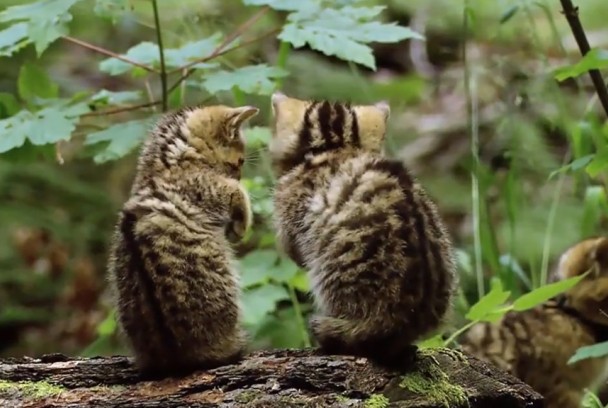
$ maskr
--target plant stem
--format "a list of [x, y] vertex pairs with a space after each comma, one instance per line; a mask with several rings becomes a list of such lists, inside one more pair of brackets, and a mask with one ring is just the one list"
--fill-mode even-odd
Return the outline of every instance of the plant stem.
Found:
[[158, 9], [157, 0], [152, 0], [156, 30], [158, 46], [159, 47], [160, 69], [160, 76], [162, 91], [162, 110], [163, 112], [167, 111], [168, 105], [168, 94], [167, 77], [167, 73], [165, 64], [164, 49], [162, 39], [162, 34], [161, 29]]
[[143, 108], [156, 106], [162, 103], [162, 101], [154, 101], [150, 102], [136, 105], [132, 105], [113, 109], [109, 109], [104, 111], [98, 111], [86, 113], [79, 117], [85, 117], [102, 116], [120, 113], [138, 110]]
[[[583, 56], [585, 56], [591, 49], [578, 15], [578, 7], [574, 6], [571, 0], [560, 0], [563, 9], [562, 11], [566, 18], [569, 24], [574, 37]], [[602, 75], [598, 69], [591, 69], [589, 73], [600, 101], [606, 114], [608, 115], [608, 91]]]
[[[229, 48], [217, 53], [213, 53], [206, 57], [200, 59], [195, 62], [198, 63], [202, 63], [223, 55], [235, 50], [254, 43], [258, 42], [263, 39], [279, 32], [280, 28], [271, 30], [260, 36], [248, 41], [239, 44], [233, 47]], [[187, 73], [183, 75], [169, 88], [168, 93], [170, 93], [174, 90], [184, 81], [191, 75], [196, 71], [196, 68], [190, 68]]]
[[301, 333], [304, 344], [304, 347], [311, 347], [311, 342], [308, 333], [306, 325], [296, 293], [294, 287], [290, 284], [288, 284], [289, 295], [292, 302], [298, 323]]
[[[276, 66], [282, 69], [286, 68], [288, 57], [291, 50], [291, 46], [289, 42], [281, 41], [279, 48], [277, 57]], [[282, 85], [283, 79], [282, 77], [276, 79], [275, 84], [275, 89], [280, 89]]]
[[129, 59], [125, 57], [103, 48], [94, 45], [78, 39], [68, 36], [63, 36], [62, 38], [67, 41], [103, 55], [114, 58], [143, 69], [149, 72], [157, 72], [154, 68]]
[[[479, 155], [478, 110], [476, 94], [476, 90], [472, 89], [476, 85], [476, 81], [471, 79], [471, 75], [469, 63], [467, 56], [466, 38], [463, 47], [464, 75], [464, 81], [467, 103], [467, 114], [471, 136], [471, 152], [473, 160], [473, 168], [471, 173], [472, 193], [472, 207], [474, 242], [475, 262], [475, 270], [476, 272], [478, 295], [480, 299], [485, 293], [482, 259], [481, 234], [480, 220], [481, 212], [480, 205], [478, 171], [479, 173]], [[465, 38], [469, 30], [469, 4], [467, 0], [465, 5], [464, 14], [464, 30]]]
[[468, 323], [453, 333], [449, 338], [444, 341], [444, 347], [447, 347], [453, 342], [463, 333], [473, 326], [474, 325], [480, 322], [479, 320], [473, 320]]

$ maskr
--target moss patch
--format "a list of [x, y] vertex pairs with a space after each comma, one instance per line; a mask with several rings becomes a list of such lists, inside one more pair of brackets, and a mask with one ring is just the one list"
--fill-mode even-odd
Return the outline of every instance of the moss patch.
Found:
[[[457, 385], [452, 384], [447, 374], [442, 371], [437, 361], [432, 355], [438, 351], [424, 350], [420, 350], [416, 370], [403, 376], [398, 386], [409, 391], [423, 396], [432, 402], [450, 408], [468, 406], [468, 401], [464, 389]], [[448, 354], [458, 359], [464, 358], [462, 354], [458, 351], [445, 349], [440, 351], [443, 354]]]
[[13, 382], [0, 380], [0, 392], [17, 392], [28, 398], [39, 399], [56, 396], [67, 390], [60, 386], [54, 385], [44, 381], [34, 382]]
[[249, 403], [256, 399], [261, 394], [259, 391], [251, 390], [246, 390], [241, 392], [236, 396], [235, 396], [234, 400], [239, 403]]
[[383, 395], [379, 394], [372, 394], [369, 398], [364, 401], [364, 407], [369, 408], [385, 408], [389, 406], [389, 399]]

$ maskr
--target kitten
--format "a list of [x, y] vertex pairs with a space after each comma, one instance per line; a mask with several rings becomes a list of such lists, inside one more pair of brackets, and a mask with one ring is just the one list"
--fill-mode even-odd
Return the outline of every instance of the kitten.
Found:
[[581, 275], [590, 270], [590, 274], [567, 292], [533, 309], [521, 312], [510, 312], [497, 323], [479, 323], [464, 335], [461, 341], [463, 350], [495, 365], [524, 381], [545, 397], [547, 407], [579, 408], [585, 390], [605, 380], [608, 358], [587, 359], [570, 365], [566, 363], [578, 348], [608, 340], [608, 305], [608, 238], [601, 237], [581, 241], [566, 251], [561, 257], [556, 270], [556, 278], [563, 279]]
[[179, 374], [202, 368], [209, 368], [238, 361], [244, 352], [246, 337], [239, 325], [239, 282], [229, 241], [241, 240], [251, 222], [251, 210], [248, 196], [239, 181], [244, 158], [244, 144], [240, 129], [243, 123], [259, 111], [253, 107], [208, 106], [204, 107], [189, 107], [166, 115], [158, 122], [143, 146], [129, 200], [124, 204], [115, 230], [109, 263], [109, 272], [117, 297], [118, 321], [134, 352], [137, 365], [143, 373], [151, 375]]
[[423, 189], [400, 162], [383, 157], [382, 150], [390, 108], [386, 103], [354, 106], [344, 103], [302, 101], [276, 92], [272, 97], [274, 128], [269, 148], [274, 169], [279, 176], [274, 193], [275, 217], [278, 239], [286, 253], [301, 267], [308, 269], [315, 301], [320, 313], [311, 319], [311, 331], [323, 350], [329, 353], [366, 356], [382, 364], [401, 365], [407, 362], [416, 348], [411, 344], [439, 327], [451, 307], [456, 277], [451, 242], [435, 206]]

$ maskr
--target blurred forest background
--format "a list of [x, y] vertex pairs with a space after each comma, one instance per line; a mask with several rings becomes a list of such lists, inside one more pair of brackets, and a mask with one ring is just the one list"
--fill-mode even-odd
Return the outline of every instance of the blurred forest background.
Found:
[[[579, 0], [580, 16], [594, 51], [583, 60], [557, 0], [454, 1], [450, 0], [313, 0], [158, 0], [158, 23], [151, 0], [1, 0], [0, 13], [0, 356], [12, 356], [59, 352], [75, 355], [127, 353], [117, 333], [111, 302], [106, 289], [106, 255], [117, 212], [128, 195], [140, 143], [152, 121], [163, 109], [157, 27], [161, 26], [167, 82], [167, 109], [195, 103], [253, 104], [263, 110], [246, 131], [249, 155], [243, 182], [253, 197], [255, 228], [238, 248], [244, 290], [245, 322], [258, 348], [310, 346], [306, 320], [311, 310], [306, 275], [277, 251], [271, 225], [273, 180], [265, 150], [270, 115], [269, 96], [275, 88], [295, 97], [341, 99], [363, 104], [387, 99], [392, 109], [387, 154], [402, 159], [435, 197], [457, 246], [461, 283], [456, 316], [448, 333], [484, 317], [467, 315], [469, 308], [498, 283], [514, 298], [546, 284], [559, 253], [580, 239], [607, 232], [607, 207], [608, 127], [586, 70], [608, 66], [608, 35], [606, 0]], [[124, 55], [124, 61], [112, 57], [113, 53]]]

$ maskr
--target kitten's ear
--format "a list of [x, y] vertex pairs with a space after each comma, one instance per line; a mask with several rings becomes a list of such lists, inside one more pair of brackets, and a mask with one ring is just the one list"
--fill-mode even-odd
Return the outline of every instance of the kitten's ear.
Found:
[[608, 238], [602, 237], [597, 240], [595, 247], [593, 251], [593, 256], [595, 260], [603, 270], [608, 270]]
[[235, 127], [239, 127], [247, 120], [251, 118], [259, 113], [259, 108], [252, 106], [243, 106], [241, 107], [232, 108], [229, 117], [230, 123]]
[[389, 120], [388, 119], [390, 115], [390, 106], [388, 102], [386, 101], [380, 101], [373, 105], [384, 114], [385, 120]]
[[277, 110], [278, 112], [278, 107], [280, 103], [288, 99], [286, 95], [281, 92], [276, 92], [272, 93], [271, 100], [271, 104], [273, 112], [276, 116]]

